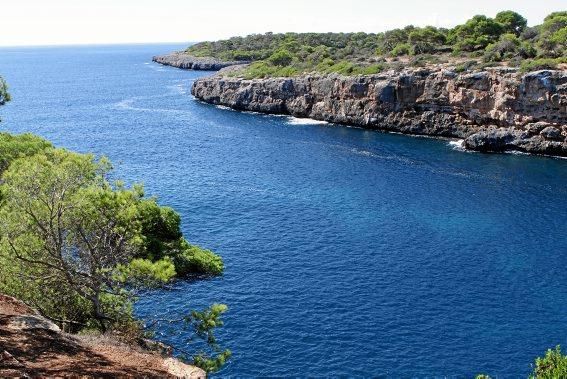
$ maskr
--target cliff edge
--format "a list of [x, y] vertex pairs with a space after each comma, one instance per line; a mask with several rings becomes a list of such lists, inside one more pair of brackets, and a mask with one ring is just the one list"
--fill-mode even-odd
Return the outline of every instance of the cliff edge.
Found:
[[247, 61], [223, 61], [209, 57], [195, 57], [183, 52], [174, 52], [172, 53], [153, 57], [152, 60], [157, 63], [165, 65], [183, 69], [201, 70], [208, 71], [218, 71], [225, 67], [236, 66], [251, 63]]
[[97, 378], [101, 377], [188, 378], [206, 378], [205, 372], [199, 368], [187, 365], [173, 358], [146, 351], [138, 347], [120, 343], [108, 337], [77, 336], [61, 332], [58, 326], [39, 315], [36, 311], [14, 298], [0, 294], [0, 377], [66, 377]]
[[539, 154], [567, 156], [567, 70], [544, 70], [521, 74], [516, 69], [497, 68], [475, 73], [459, 73], [443, 67], [409, 69], [365, 76], [309, 75], [288, 78], [244, 79], [221, 72], [213, 76], [195, 80], [191, 93], [198, 99], [208, 103], [227, 106], [234, 109], [274, 114], [282, 114], [405, 134], [434, 136], [463, 139], [463, 146], [467, 149], [486, 152], [513, 150]]

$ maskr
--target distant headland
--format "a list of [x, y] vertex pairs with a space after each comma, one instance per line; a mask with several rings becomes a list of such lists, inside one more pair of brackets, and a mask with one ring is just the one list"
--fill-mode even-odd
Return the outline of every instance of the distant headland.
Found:
[[542, 25], [528, 27], [525, 17], [511, 11], [502, 11], [494, 17], [475, 16], [466, 22], [451, 29], [409, 26], [377, 34], [361, 33], [297, 33], [252, 35], [213, 42], [198, 43], [183, 51], [153, 58], [158, 63], [186, 69], [221, 71], [214, 76], [197, 80], [191, 92], [196, 98], [209, 103], [228, 106], [234, 109], [295, 116], [386, 131], [461, 139], [464, 148], [485, 152], [515, 150], [529, 153], [567, 156], [567, 12], [555, 12], [546, 17]]

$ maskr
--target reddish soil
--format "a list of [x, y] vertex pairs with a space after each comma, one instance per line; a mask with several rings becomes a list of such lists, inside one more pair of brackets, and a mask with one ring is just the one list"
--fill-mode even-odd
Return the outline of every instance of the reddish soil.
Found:
[[36, 312], [26, 305], [11, 297], [0, 295], [0, 377], [45, 377], [86, 378], [92, 377], [103, 378], [172, 378], [171, 367], [175, 366], [183, 377], [201, 378], [205, 376], [204, 372], [196, 367], [188, 366], [168, 358], [117, 342], [110, 337], [88, 337], [76, 336], [41, 328], [16, 327], [14, 323], [20, 316], [37, 316]]

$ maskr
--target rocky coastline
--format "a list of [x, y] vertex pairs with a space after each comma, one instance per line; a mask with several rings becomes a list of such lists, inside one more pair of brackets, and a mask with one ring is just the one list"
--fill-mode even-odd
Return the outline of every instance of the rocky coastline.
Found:
[[196, 80], [191, 93], [198, 99], [208, 103], [226, 106], [238, 110], [287, 115], [398, 133], [463, 139], [463, 148], [484, 152], [518, 151], [536, 154], [567, 156], [567, 70], [546, 70], [521, 74], [515, 69], [497, 68], [475, 73], [460, 73], [444, 68], [420, 68], [367, 76], [311, 75], [289, 78], [275, 78], [246, 80], [221, 72], [213, 76]]
[[246, 61], [222, 61], [214, 58], [204, 57], [198, 57], [192, 56], [183, 52], [174, 52], [172, 53], [153, 57], [152, 61], [160, 64], [183, 69], [187, 69], [209, 71], [218, 71], [225, 67], [236, 66], [250, 63]]

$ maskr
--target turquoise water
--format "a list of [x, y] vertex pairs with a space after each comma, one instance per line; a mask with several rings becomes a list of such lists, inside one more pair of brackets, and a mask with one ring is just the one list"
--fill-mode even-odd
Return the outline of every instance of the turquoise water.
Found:
[[[177, 318], [188, 310], [220, 301], [231, 306], [219, 340], [235, 354], [220, 376], [308, 376], [470, 377], [484, 371], [503, 378], [527, 375], [533, 358], [558, 343], [567, 347], [567, 160], [517, 155], [488, 155], [461, 152], [445, 141], [379, 133], [333, 125], [307, 125], [304, 121], [224, 110], [195, 101], [188, 93], [192, 81], [208, 73], [183, 71], [151, 64], [151, 56], [183, 46], [140, 45], [136, 46], [0, 49], [0, 73], [10, 82], [13, 102], [0, 109], [1, 129], [16, 132], [33, 132], [52, 140], [57, 146], [109, 156], [116, 165], [117, 173], [129, 182], [144, 182], [149, 193], [158, 195], [161, 203], [175, 207], [183, 216], [183, 230], [191, 241], [213, 249], [224, 257], [227, 269], [223, 278], [197, 282], [179, 282], [170, 290], [144, 294], [137, 311], [143, 318]], [[182, 349], [185, 345], [177, 324], [161, 324], [158, 337]]]

